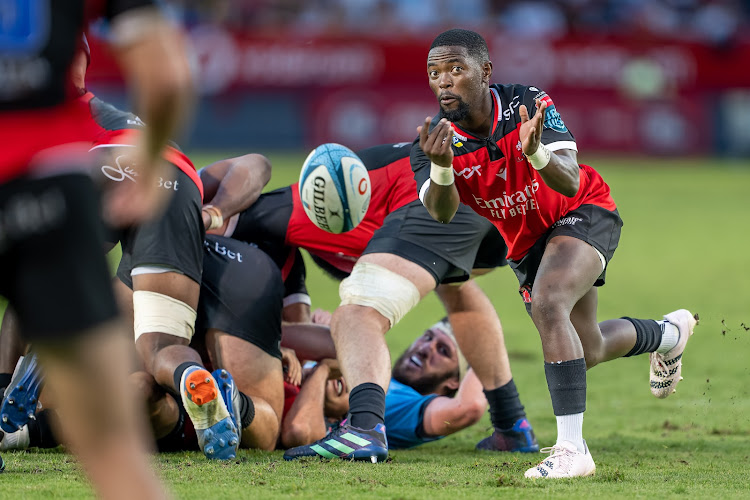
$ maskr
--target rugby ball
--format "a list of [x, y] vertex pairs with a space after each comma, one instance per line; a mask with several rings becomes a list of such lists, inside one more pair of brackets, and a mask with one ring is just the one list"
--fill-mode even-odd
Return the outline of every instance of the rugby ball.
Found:
[[328, 232], [336, 234], [352, 230], [364, 219], [371, 199], [371, 185], [368, 171], [359, 157], [352, 151], [344, 146], [332, 142], [316, 147], [307, 157], [302, 167], [299, 182], [299, 195], [305, 213], [316, 226]]

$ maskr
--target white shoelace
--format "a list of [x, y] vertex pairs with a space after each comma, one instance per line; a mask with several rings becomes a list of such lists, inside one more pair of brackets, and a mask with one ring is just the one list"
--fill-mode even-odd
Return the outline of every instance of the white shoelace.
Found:
[[552, 470], [559, 471], [568, 474], [571, 468], [575, 452], [564, 447], [555, 445], [555, 446], [543, 448], [539, 451], [542, 453], [548, 453], [551, 455], [542, 462], [539, 466], [546, 466], [545, 461], [557, 459], [554, 469], [549, 469]]

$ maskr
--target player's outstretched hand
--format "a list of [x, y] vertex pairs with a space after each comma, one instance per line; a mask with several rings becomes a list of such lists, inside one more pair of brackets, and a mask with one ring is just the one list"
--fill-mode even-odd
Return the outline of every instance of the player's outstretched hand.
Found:
[[452, 146], [453, 129], [450, 122], [444, 118], [440, 120], [433, 130], [429, 133], [429, 127], [433, 117], [427, 117], [423, 125], [417, 128], [419, 134], [420, 140], [419, 144], [425, 154], [430, 161], [442, 167], [451, 168], [454, 155], [451, 145]]
[[519, 112], [521, 120], [521, 126], [519, 130], [519, 137], [521, 141], [524, 155], [528, 156], [536, 152], [540, 144], [547, 105], [547, 103], [536, 99], [536, 107], [537, 111], [533, 118], [530, 119], [527, 107], [524, 105], [519, 106]]

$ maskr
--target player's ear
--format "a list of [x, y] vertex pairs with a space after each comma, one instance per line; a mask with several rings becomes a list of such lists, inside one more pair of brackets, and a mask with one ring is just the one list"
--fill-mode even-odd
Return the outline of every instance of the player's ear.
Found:
[[443, 389], [445, 394], [454, 394], [458, 389], [460, 385], [460, 382], [457, 375], [446, 380], [443, 384]]
[[492, 63], [491, 61], [487, 61], [482, 65], [483, 75], [483, 80], [484, 82], [489, 84], [491, 77], [493, 68]]

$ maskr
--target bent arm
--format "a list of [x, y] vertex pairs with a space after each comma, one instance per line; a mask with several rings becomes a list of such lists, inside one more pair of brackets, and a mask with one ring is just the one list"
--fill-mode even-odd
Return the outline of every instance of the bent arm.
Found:
[[578, 192], [580, 185], [580, 168], [577, 161], [577, 151], [569, 149], [562, 149], [550, 153], [550, 160], [546, 167], [538, 171], [544, 182], [552, 189], [566, 196], [571, 197], [575, 196]]
[[452, 398], [440, 396], [432, 400], [425, 409], [423, 420], [423, 431], [429, 436], [443, 436], [451, 434], [468, 427], [479, 421], [484, 413], [487, 405], [481, 383], [470, 368], [462, 382], [456, 395]]
[[446, 224], [452, 220], [458, 210], [459, 202], [459, 195], [454, 182], [447, 186], [437, 184], [430, 180], [423, 201], [423, 203], [432, 217], [439, 222]]
[[319, 363], [313, 372], [303, 383], [299, 392], [287, 415], [282, 423], [281, 440], [285, 448], [306, 445], [324, 437], [327, 429], [324, 415], [325, 389], [330, 371], [327, 365]]
[[262, 191], [271, 178], [271, 163], [265, 156], [258, 154], [248, 154], [243, 156], [221, 160], [205, 167], [199, 173], [204, 186], [204, 196], [205, 204], [210, 204], [217, 208], [225, 220], [249, 207], [256, 202]]
[[328, 326], [310, 323], [304, 324], [300, 323], [292, 324], [282, 324], [282, 334], [281, 345], [294, 350], [299, 358], [303, 360], [319, 360], [327, 358], [336, 359], [336, 350]]

